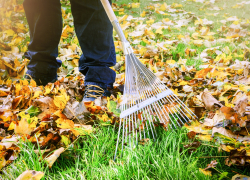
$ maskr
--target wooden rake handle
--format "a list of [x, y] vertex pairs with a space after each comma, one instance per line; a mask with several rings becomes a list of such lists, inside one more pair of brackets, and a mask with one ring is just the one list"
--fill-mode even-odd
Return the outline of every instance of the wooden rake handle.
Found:
[[111, 22], [115, 21], [116, 19], [117, 21], [117, 18], [113, 11], [113, 10], [108, 0], [101, 0], [101, 4], [102, 3], [105, 10]]

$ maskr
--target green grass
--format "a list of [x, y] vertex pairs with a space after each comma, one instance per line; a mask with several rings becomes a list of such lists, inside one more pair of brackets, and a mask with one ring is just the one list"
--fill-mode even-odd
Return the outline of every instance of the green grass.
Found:
[[[21, 152], [19, 158], [9, 166], [5, 168], [1, 177], [4, 180], [13, 180], [24, 171], [28, 169], [33, 170], [41, 171], [45, 172], [45, 179], [73, 179], [147, 179], [209, 179], [212, 177], [208, 177], [199, 172], [199, 168], [205, 168], [212, 160], [217, 159], [219, 161], [217, 170], [221, 172], [229, 172], [228, 176], [230, 177], [235, 174], [230, 171], [234, 170], [242, 174], [249, 174], [246, 169], [239, 169], [232, 167], [230, 168], [224, 165], [224, 158], [198, 158], [204, 156], [225, 156], [226, 153], [218, 153], [217, 147], [212, 147], [216, 145], [209, 143], [204, 143], [198, 148], [196, 152], [189, 154], [187, 149], [183, 148], [184, 142], [187, 144], [193, 142], [187, 139], [186, 129], [170, 131], [165, 131], [162, 129], [158, 129], [158, 138], [155, 142], [151, 141], [145, 145], [140, 145], [136, 148], [132, 150], [127, 147], [122, 158], [119, 154], [115, 163], [113, 160], [117, 135], [112, 126], [108, 127], [98, 127], [96, 133], [89, 136], [83, 137], [77, 141], [74, 148], [73, 147], [60, 156], [51, 169], [47, 168], [44, 161], [39, 158], [42, 156], [38, 156], [33, 152], [34, 146], [27, 143], [24, 143], [21, 148]], [[211, 178], [216, 179], [219, 177], [220, 173], [216, 174]]]

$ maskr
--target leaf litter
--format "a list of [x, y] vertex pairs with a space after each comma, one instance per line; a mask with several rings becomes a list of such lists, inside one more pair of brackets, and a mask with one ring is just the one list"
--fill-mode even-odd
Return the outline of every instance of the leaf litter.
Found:
[[[190, 153], [196, 150], [202, 143], [196, 139], [204, 141], [215, 141], [224, 151], [229, 152], [229, 156], [225, 161], [225, 165], [249, 166], [250, 162], [250, 91], [249, 62], [250, 52], [249, 37], [250, 33], [248, 28], [250, 23], [248, 19], [224, 14], [219, 23], [199, 16], [194, 13], [186, 11], [182, 4], [175, 3], [171, 4], [152, 1], [144, 7], [142, 13], [134, 12], [142, 5], [138, 3], [124, 4], [120, 5], [113, 3], [113, 8], [129, 41], [133, 44], [134, 52], [142, 62], [160, 78], [199, 117], [199, 121], [184, 125], [190, 132], [186, 135], [195, 142], [183, 146], [190, 149]], [[19, 144], [24, 140], [30, 142], [50, 155], [44, 159], [51, 167], [59, 155], [80, 136], [89, 134], [94, 132], [93, 124], [98, 122], [104, 125], [115, 124], [119, 119], [120, 112], [119, 107], [121, 103], [125, 76], [125, 64], [120, 42], [118, 36], [114, 33], [117, 60], [117, 64], [113, 67], [117, 74], [115, 85], [110, 98], [104, 97], [93, 102], [85, 103], [81, 102], [84, 89], [84, 78], [77, 67], [81, 52], [78, 41], [74, 33], [72, 14], [66, 12], [66, 7], [62, 7], [62, 13], [65, 24], [59, 46], [59, 58], [63, 63], [58, 72], [59, 80], [44, 87], [37, 87], [35, 81], [22, 80], [29, 60], [23, 59], [23, 55], [26, 50], [29, 37], [27, 24], [24, 20], [24, 8], [15, 1], [0, 0], [1, 27], [0, 50], [0, 170], [17, 158], [20, 151]], [[189, 3], [199, 4], [203, 3], [199, 10], [208, 11], [207, 16], [217, 16], [224, 8], [218, 6], [215, 0], [189, 0]], [[236, 9], [248, 5], [250, 1], [241, 1], [230, 8]], [[211, 161], [212, 165], [199, 170], [210, 175], [209, 167], [215, 167], [217, 161]], [[161, 15], [161, 19], [157, 20], [156, 16], [151, 14]], [[144, 144], [150, 140], [146, 139], [139, 143]], [[128, 9], [132, 11], [132, 15], [127, 13]], [[33, 176], [36, 175], [32, 172], [28, 172]], [[215, 24], [220, 24], [216, 28]]]

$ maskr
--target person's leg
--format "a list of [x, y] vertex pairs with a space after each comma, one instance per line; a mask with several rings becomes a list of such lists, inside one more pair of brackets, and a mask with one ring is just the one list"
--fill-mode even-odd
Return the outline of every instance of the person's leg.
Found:
[[24, 0], [23, 4], [25, 12], [29, 26], [30, 36], [30, 43], [28, 46], [28, 51], [25, 53], [25, 57], [29, 59], [30, 61], [27, 67], [29, 69], [26, 73], [36, 80], [40, 85], [46, 85], [47, 83], [57, 79], [57, 69], [61, 66], [61, 62], [55, 58], [58, 56], [58, 45], [60, 40], [62, 29], [62, 20], [61, 7], [60, 0]]
[[116, 61], [116, 57], [114, 44], [113, 39], [113, 28], [111, 23], [108, 18], [102, 5], [100, 0], [71, 0], [71, 4], [72, 12], [74, 19], [75, 30], [83, 53], [79, 61], [79, 71], [85, 75], [85, 85], [97, 85], [105, 89], [108, 87], [113, 87], [115, 80], [116, 73], [108, 67], [115, 65]]

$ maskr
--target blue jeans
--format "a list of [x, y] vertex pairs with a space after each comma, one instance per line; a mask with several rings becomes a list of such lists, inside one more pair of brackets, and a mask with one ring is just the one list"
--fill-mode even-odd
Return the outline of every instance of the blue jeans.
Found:
[[[115, 79], [116, 73], [108, 67], [115, 65], [116, 59], [115, 49], [113, 39], [113, 28], [100, 1], [101, 0], [70, 0], [72, 13], [74, 20], [75, 31], [77, 36], [83, 53], [79, 60], [79, 71], [85, 75], [85, 85], [93, 84], [101, 86], [102, 88], [111, 87], [111, 89]], [[58, 45], [60, 40], [62, 29], [62, 17], [60, 0], [24, 0], [23, 4], [30, 30], [30, 43], [28, 46], [28, 51], [24, 54], [30, 61], [27, 67], [28, 69], [27, 73], [33, 77], [47, 83], [57, 78], [57, 70], [61, 65], [61, 61], [56, 59], [58, 55]]]

